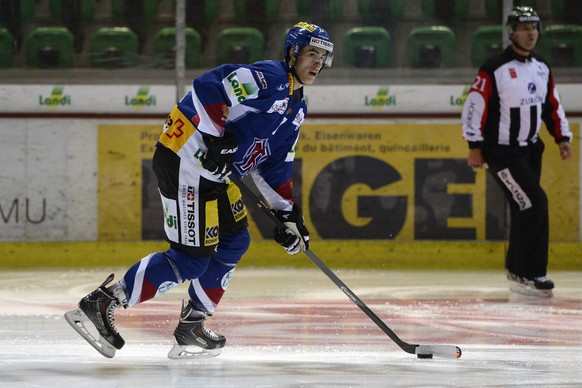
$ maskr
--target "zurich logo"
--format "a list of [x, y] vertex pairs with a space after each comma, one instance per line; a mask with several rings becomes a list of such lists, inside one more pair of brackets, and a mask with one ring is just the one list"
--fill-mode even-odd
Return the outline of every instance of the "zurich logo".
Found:
[[529, 90], [530, 94], [532, 94], [536, 92], [536, 87], [534, 83], [532, 82], [531, 81], [528, 85], [528, 92]]

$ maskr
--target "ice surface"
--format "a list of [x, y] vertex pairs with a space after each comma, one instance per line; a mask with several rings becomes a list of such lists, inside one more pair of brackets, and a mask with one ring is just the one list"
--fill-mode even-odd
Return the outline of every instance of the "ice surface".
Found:
[[[227, 345], [218, 358], [190, 361], [175, 361], [167, 358], [182, 299], [188, 294], [185, 284], [154, 300], [116, 313], [117, 326], [127, 342], [112, 360], [102, 357], [69, 327], [61, 314], [75, 306], [80, 298], [98, 286], [109, 273], [109, 269], [0, 271], [0, 387], [6, 387], [312, 387], [509, 387], [581, 387], [582, 380], [582, 274], [578, 272], [549, 273], [557, 287], [553, 299], [539, 299], [509, 293], [503, 271], [463, 272], [428, 271], [418, 272], [335, 270], [336, 274], [404, 341], [411, 343], [458, 345], [464, 352], [460, 359], [419, 359], [404, 352], [318, 270], [244, 268], [238, 270], [215, 315], [207, 326], [227, 336]], [[118, 275], [123, 275], [124, 268], [114, 268]]]

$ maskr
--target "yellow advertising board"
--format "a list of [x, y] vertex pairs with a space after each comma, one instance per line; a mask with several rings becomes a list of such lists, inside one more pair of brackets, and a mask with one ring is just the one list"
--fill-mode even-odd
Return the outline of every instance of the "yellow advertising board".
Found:
[[[162, 130], [162, 125], [103, 125], [98, 126], [98, 241], [129, 241], [142, 240], [142, 218], [148, 207], [143, 207], [144, 197], [156, 190], [156, 181], [151, 170], [144, 169], [144, 163], [148, 166], [153, 155], [156, 142]], [[163, 229], [160, 205], [159, 226]], [[160, 201], [159, 196], [154, 199]]]
[[[314, 230], [323, 238], [351, 239], [386, 239], [415, 240], [415, 217], [424, 217], [424, 211], [438, 212], [446, 206], [449, 198], [441, 198], [453, 193], [476, 196], [476, 203], [481, 203], [484, 184], [483, 176], [473, 174], [462, 162], [465, 152], [457, 127], [450, 125], [446, 126], [427, 124], [397, 124], [349, 122], [338, 124], [311, 124], [303, 126], [303, 134], [298, 146], [297, 156], [302, 162], [302, 182], [303, 198], [308, 198], [306, 217], [311, 224], [316, 223]], [[482, 207], [477, 206], [475, 215], [466, 214], [465, 225], [479, 230], [483, 229]], [[422, 198], [425, 194], [434, 200], [434, 210], [418, 207], [417, 194]], [[427, 169], [435, 169], [435, 173], [422, 179], [421, 193], [417, 193], [415, 183]], [[457, 173], [444, 166], [452, 162], [470, 184], [457, 180]]]
[[[473, 172], [466, 164], [467, 147], [461, 136], [459, 124], [427, 122], [399, 123], [380, 121], [314, 121], [303, 126], [301, 138], [297, 146], [295, 192], [314, 240], [476, 241], [505, 240], [507, 212], [503, 197], [484, 171]], [[160, 125], [99, 125], [99, 241], [117, 241], [163, 239], [161, 209], [150, 164], [156, 140], [161, 130]], [[557, 149], [545, 132], [542, 137], [546, 143], [543, 180], [550, 204], [551, 240], [556, 241], [579, 241], [579, 153], [575, 152], [574, 160], [567, 162], [561, 161]], [[254, 239], [270, 239], [272, 227], [250, 209], [251, 213], [251, 233]], [[573, 123], [572, 128], [577, 139], [579, 135], [579, 124]]]
[[[432, 122], [423, 123], [322, 123], [305, 125], [297, 154], [302, 163], [301, 174], [302, 198], [308, 198], [306, 217], [321, 238], [358, 239], [437, 240], [504, 240], [506, 235], [507, 208], [501, 192], [488, 174], [483, 171], [474, 172], [466, 165], [468, 147], [461, 136], [459, 124], [441, 124]], [[548, 195], [551, 213], [551, 239], [557, 241], [579, 241], [579, 154], [575, 152], [574, 159], [567, 162], [560, 160], [558, 149], [548, 134], [543, 131], [542, 136], [546, 144], [542, 183]], [[579, 133], [579, 124], [572, 124], [576, 140]], [[329, 233], [330, 228], [337, 231]]]

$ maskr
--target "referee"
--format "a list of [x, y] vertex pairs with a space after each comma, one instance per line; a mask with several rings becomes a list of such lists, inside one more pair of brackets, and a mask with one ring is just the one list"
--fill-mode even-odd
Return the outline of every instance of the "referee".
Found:
[[502, 189], [510, 205], [511, 221], [508, 247], [505, 264], [510, 291], [541, 297], [551, 297], [554, 284], [547, 276], [549, 230], [547, 197], [540, 183], [544, 145], [538, 134], [543, 121], [558, 146], [562, 160], [570, 160], [572, 155], [571, 143], [572, 135], [557, 91], [551, 69], [544, 59], [533, 53], [541, 34], [541, 22], [536, 12], [531, 7], [515, 7], [508, 16], [506, 25], [511, 43], [501, 54], [487, 60], [480, 68], [472, 84], [462, 112], [463, 137], [469, 144], [468, 165], [475, 169], [485, 166]]

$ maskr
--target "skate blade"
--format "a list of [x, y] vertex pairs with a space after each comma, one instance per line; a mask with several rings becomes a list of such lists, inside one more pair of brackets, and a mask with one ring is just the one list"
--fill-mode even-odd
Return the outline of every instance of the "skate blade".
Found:
[[520, 283], [511, 282], [509, 287], [510, 291], [524, 295], [545, 298], [550, 298], [554, 295], [551, 289], [550, 290], [534, 289], [534, 288], [519, 284]]
[[178, 360], [190, 360], [212, 358], [217, 356], [221, 353], [222, 349], [221, 348], [213, 349], [205, 349], [195, 346], [196, 345], [185, 346], [174, 343], [173, 348], [169, 351], [168, 356], [169, 359]]
[[79, 307], [64, 314], [64, 318], [75, 331], [103, 356], [109, 358], [114, 358], [117, 349], [114, 347], [102, 337], [98, 334], [98, 338], [89, 331], [85, 325], [85, 322], [91, 322], [84, 312]]

